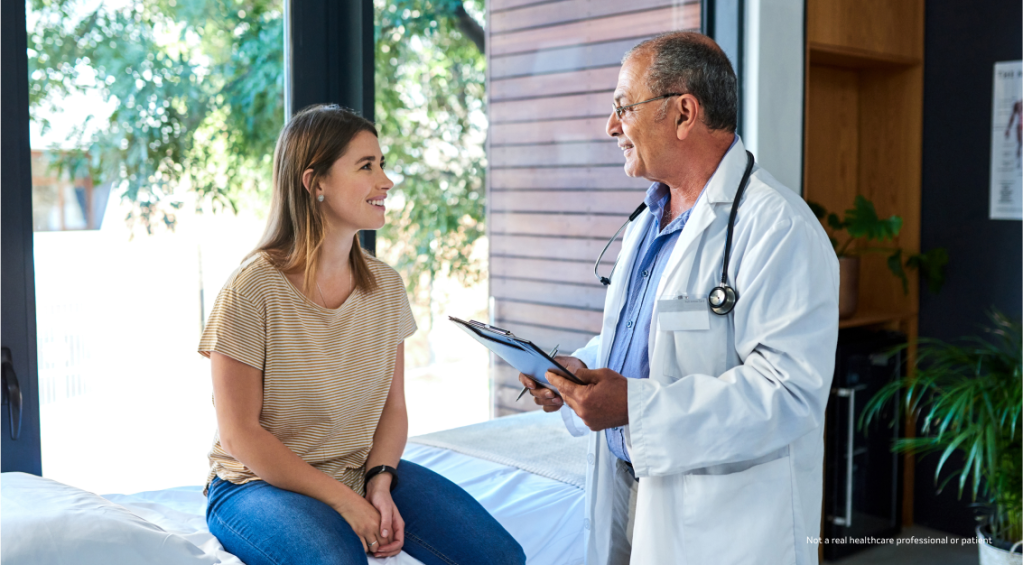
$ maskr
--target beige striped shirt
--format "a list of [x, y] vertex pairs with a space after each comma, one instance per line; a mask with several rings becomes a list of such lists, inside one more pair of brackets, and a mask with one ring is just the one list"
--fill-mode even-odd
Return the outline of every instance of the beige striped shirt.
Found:
[[[217, 298], [197, 349], [207, 358], [213, 350], [263, 371], [263, 400], [259, 423], [309, 464], [363, 494], [364, 467], [392, 379], [398, 345], [417, 329], [401, 277], [390, 267], [368, 255], [366, 260], [379, 285], [371, 294], [356, 289], [338, 309], [323, 308], [302, 295], [262, 254], [249, 259], [230, 277]], [[238, 485], [260, 478], [222, 449], [218, 432], [208, 456], [211, 467], [206, 486], [215, 476]]]

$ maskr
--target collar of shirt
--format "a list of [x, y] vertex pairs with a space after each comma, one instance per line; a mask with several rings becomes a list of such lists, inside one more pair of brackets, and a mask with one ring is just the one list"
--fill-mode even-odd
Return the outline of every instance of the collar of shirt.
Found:
[[[659, 182], [654, 182], [648, 189], [644, 200], [649, 210], [654, 216], [656, 221], [655, 225], [659, 226], [666, 207], [670, 201], [670, 189], [666, 184]], [[689, 216], [700, 200], [710, 182], [709, 178], [693, 205], [693, 206], [673, 220], [664, 230], [654, 230], [661, 235], [666, 235], [682, 229]], [[733, 139], [725, 154], [735, 146], [739, 138], [733, 134]]]
[[651, 232], [656, 236], [669, 235], [683, 228], [696, 204], [702, 198], [703, 192], [702, 190], [693, 206], [675, 218], [662, 230], [659, 228], [664, 213], [670, 201], [670, 190], [668, 186], [659, 182], [655, 182], [648, 189], [645, 201], [651, 214], [654, 216], [654, 222], [651, 228]]

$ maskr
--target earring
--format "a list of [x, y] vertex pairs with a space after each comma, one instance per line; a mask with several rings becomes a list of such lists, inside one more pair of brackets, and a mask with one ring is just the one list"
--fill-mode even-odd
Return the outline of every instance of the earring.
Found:
[[318, 196], [317, 199], [318, 202], [323, 202], [325, 197], [322, 194]]

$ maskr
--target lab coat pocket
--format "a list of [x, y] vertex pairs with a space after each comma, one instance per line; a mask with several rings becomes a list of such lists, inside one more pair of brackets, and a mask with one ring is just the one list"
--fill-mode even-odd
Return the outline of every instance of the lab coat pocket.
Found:
[[670, 349], [661, 349], [662, 354], [666, 354], [672, 362], [664, 367], [665, 375], [671, 381], [686, 375], [695, 374], [718, 375], [727, 369], [725, 352], [727, 335], [726, 318], [722, 316], [711, 315], [706, 298], [690, 299], [688, 305], [679, 299], [671, 300], [662, 299], [658, 301], [658, 328], [671, 345]]
[[658, 300], [657, 308], [658, 314], [658, 325], [662, 331], [710, 330], [710, 313], [707, 298], [668, 298]]
[[684, 546], [688, 564], [731, 564], [768, 563], [775, 565], [791, 565], [795, 563], [795, 544], [793, 520], [793, 499], [789, 456], [784, 457], [737, 472], [726, 474], [689, 474], [684, 476], [683, 523]]

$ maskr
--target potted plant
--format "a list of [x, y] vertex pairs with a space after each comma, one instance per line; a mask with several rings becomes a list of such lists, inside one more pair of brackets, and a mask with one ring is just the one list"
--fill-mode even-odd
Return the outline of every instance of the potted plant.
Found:
[[[914, 254], [903, 259], [903, 250], [899, 247], [862, 245], [869, 242], [883, 243], [892, 240], [900, 233], [903, 221], [899, 216], [894, 215], [886, 219], [879, 218], [872, 202], [861, 195], [856, 195], [853, 208], [845, 211], [843, 219], [834, 213], [830, 213], [819, 203], [807, 202], [817, 218], [825, 222], [834, 232], [829, 237], [840, 262], [840, 318], [850, 318], [856, 311], [858, 300], [859, 256], [864, 253], [888, 253], [887, 264], [892, 273], [902, 281], [904, 292], [908, 293], [907, 269], [918, 269], [927, 282], [931, 292], [938, 293], [944, 281], [944, 268], [948, 261], [947, 252], [942, 248], [936, 248], [922, 254]], [[835, 237], [845, 231], [845, 239], [842, 243]]]
[[1021, 325], [999, 313], [991, 313], [987, 338], [969, 337], [956, 344], [921, 339], [914, 376], [898, 377], [880, 390], [866, 405], [860, 420], [861, 428], [881, 417], [883, 407], [896, 397], [905, 401], [899, 405], [917, 418], [922, 417], [919, 437], [898, 439], [892, 450], [912, 454], [941, 453], [935, 474], [935, 484], [950, 455], [957, 451], [965, 457], [965, 466], [955, 471], [940, 484], [939, 493], [950, 481], [957, 480], [960, 498], [968, 484], [976, 506], [982, 509], [979, 529], [981, 565], [1020, 563], [1019, 555], [1010, 553], [1022, 545], [1023, 491], [1023, 356], [1021, 352]]

